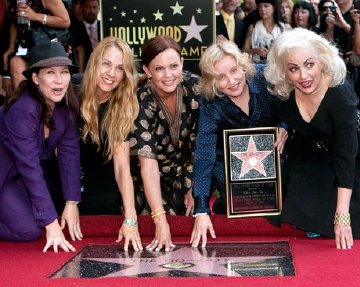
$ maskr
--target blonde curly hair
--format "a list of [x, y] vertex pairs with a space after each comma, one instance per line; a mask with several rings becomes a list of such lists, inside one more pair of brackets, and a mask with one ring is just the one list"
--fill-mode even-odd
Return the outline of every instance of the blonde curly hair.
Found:
[[343, 83], [346, 76], [346, 67], [344, 61], [339, 55], [338, 49], [323, 37], [309, 30], [301, 28], [296, 28], [282, 33], [274, 42], [267, 57], [267, 65], [264, 74], [266, 79], [269, 83], [269, 91], [281, 99], [285, 100], [289, 98], [290, 93], [295, 87], [285, 78], [285, 57], [295, 49], [299, 49], [303, 50], [310, 49], [314, 51], [318, 61], [323, 64], [323, 73], [330, 76], [331, 80], [328, 86], [333, 87]]

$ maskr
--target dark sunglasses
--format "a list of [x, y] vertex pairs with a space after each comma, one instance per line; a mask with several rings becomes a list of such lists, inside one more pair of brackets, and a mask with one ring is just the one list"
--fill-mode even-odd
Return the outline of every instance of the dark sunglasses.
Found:
[[325, 11], [329, 10], [332, 11], [336, 11], [336, 7], [334, 6], [322, 6], [320, 10], [321, 11]]

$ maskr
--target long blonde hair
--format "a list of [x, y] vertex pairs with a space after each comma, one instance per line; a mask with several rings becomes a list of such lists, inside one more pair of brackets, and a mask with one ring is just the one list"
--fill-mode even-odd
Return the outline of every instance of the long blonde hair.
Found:
[[[82, 97], [81, 108], [81, 115], [84, 121], [82, 136], [84, 142], [89, 135], [94, 143], [100, 148], [101, 138], [107, 136], [105, 155], [108, 161], [112, 158], [115, 152], [117, 145], [123, 142], [126, 138], [134, 129], [134, 123], [139, 111], [139, 106], [136, 95], [137, 75], [133, 54], [128, 44], [116, 37], [107, 37], [100, 41], [93, 51], [89, 60], [83, 77], [81, 93]], [[109, 99], [109, 105], [104, 117], [101, 128], [101, 134], [99, 134], [99, 127], [98, 110], [100, 103], [97, 94], [97, 78], [100, 72], [100, 67], [105, 51], [111, 47], [117, 48], [122, 52], [123, 56], [124, 77], [116, 88], [112, 91], [112, 95]]]

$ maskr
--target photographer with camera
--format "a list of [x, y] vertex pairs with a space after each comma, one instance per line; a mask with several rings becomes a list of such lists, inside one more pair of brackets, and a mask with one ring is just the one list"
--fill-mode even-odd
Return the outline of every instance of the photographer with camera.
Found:
[[[352, 51], [348, 53], [349, 61], [352, 66], [353, 70], [352, 71], [352, 76], [354, 81], [354, 85], [355, 91], [359, 99], [360, 99], [360, 0], [357, 0], [357, 2], [354, 2], [354, 9], [351, 10], [350, 13], [354, 23], [353, 30], [353, 51]], [[360, 104], [358, 104], [358, 108], [360, 109]]]
[[339, 46], [341, 54], [342, 53], [349, 49], [348, 48], [349, 43], [348, 39], [351, 32], [352, 34], [352, 25], [353, 23], [349, 12], [352, 5], [352, 0], [338, 0], [338, 2], [347, 2], [351, 3], [350, 9], [345, 11], [347, 12], [343, 14], [341, 9], [335, 1], [329, 0], [324, 0], [319, 3], [319, 10], [321, 15], [320, 26], [320, 33], [326, 38], [330, 41], [335, 42]]
[[320, 27], [320, 33], [328, 40], [335, 43], [339, 49], [339, 51], [346, 64], [349, 78], [353, 80], [353, 85], [358, 96], [360, 99], [360, 93], [359, 89], [360, 83], [360, 61], [358, 52], [360, 52], [359, 15], [359, 9], [353, 9], [359, 6], [359, 2], [351, 0], [337, 0], [334, 2], [331, 0], [324, 0], [319, 3], [319, 9], [321, 14]]
[[356, 2], [358, 3], [354, 3], [354, 10], [353, 8], [350, 12], [354, 22], [354, 40], [353, 38], [354, 44], [354, 51], [359, 58], [360, 54], [360, 0]]

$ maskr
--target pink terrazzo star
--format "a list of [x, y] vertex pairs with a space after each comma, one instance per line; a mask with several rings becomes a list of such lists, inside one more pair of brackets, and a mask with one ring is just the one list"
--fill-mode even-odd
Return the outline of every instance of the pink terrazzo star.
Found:
[[240, 178], [247, 174], [249, 171], [253, 169], [257, 171], [261, 174], [265, 176], [266, 176], [266, 172], [262, 161], [263, 160], [269, 155], [272, 153], [272, 150], [266, 151], [258, 151], [255, 144], [254, 140], [252, 136], [250, 136], [250, 138], [248, 146], [246, 151], [244, 152], [233, 152], [231, 153], [243, 162], [241, 169], [240, 176]]

